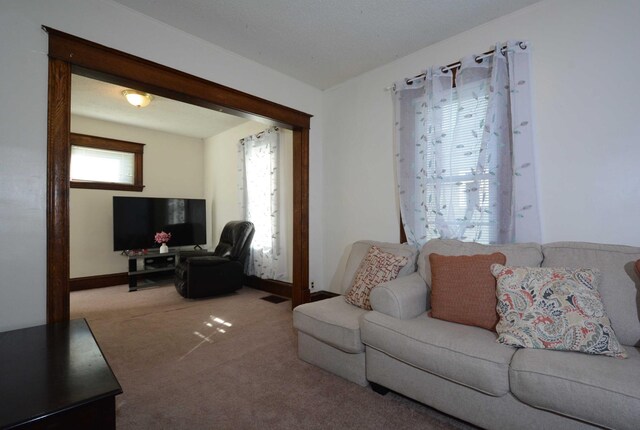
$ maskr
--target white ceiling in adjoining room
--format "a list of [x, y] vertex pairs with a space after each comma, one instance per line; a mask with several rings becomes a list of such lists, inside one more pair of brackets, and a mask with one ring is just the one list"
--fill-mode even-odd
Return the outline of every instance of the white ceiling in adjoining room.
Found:
[[120, 4], [249, 59], [320, 89], [325, 89], [435, 43], [537, 2], [541, 0], [268, 0], [114, 0]]
[[142, 108], [137, 108], [129, 104], [121, 92], [129, 88], [73, 74], [72, 81], [71, 114], [127, 125], [140, 127], [184, 136], [204, 139], [218, 134], [248, 121], [247, 119], [154, 95], [153, 100], [149, 106]]

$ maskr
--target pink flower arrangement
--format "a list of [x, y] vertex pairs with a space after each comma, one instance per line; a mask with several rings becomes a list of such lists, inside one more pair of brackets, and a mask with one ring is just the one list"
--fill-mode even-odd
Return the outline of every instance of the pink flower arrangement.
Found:
[[162, 231], [155, 234], [155, 242], [160, 244], [165, 243], [167, 243], [171, 238], [171, 233], [167, 233], [167, 232]]

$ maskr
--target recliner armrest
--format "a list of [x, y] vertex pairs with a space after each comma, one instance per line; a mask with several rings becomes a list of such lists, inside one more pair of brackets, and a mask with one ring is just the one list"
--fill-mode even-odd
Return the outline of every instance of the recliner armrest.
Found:
[[228, 258], [215, 256], [202, 256], [200, 257], [192, 257], [188, 259], [188, 264], [191, 266], [213, 266], [225, 264], [229, 263], [234, 260]]
[[180, 251], [178, 255], [179, 261], [179, 262], [183, 262], [195, 257], [208, 256], [215, 256], [214, 252], [199, 250], [194, 250], [192, 251]]
[[429, 302], [429, 291], [425, 281], [424, 281], [417, 271], [411, 275], [400, 277], [382, 284], [376, 287], [371, 291], [370, 298], [370, 302], [373, 309], [384, 314], [403, 320], [414, 318], [423, 313], [430, 307]]

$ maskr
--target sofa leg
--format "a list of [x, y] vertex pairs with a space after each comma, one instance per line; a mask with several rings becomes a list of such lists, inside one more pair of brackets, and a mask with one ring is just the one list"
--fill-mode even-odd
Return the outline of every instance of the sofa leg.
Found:
[[387, 388], [383, 386], [373, 382], [369, 381], [369, 383], [373, 391], [383, 396], [387, 394], [390, 390]]

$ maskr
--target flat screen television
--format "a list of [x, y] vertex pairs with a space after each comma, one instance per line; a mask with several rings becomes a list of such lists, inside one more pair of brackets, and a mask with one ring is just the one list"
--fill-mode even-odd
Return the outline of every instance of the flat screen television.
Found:
[[157, 232], [164, 231], [172, 234], [168, 243], [170, 247], [206, 244], [206, 208], [205, 199], [163, 198], [113, 196], [113, 243], [114, 251], [147, 249], [160, 247], [153, 238]]

